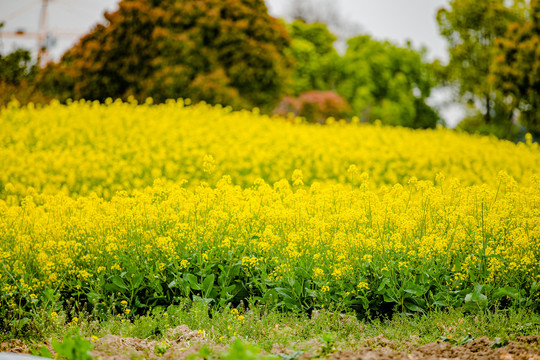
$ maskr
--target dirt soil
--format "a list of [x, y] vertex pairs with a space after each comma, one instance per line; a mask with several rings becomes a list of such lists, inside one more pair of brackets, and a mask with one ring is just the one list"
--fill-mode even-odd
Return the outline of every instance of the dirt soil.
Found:
[[[384, 360], [389, 359], [400, 360], [473, 359], [530, 360], [540, 360], [540, 335], [519, 337], [504, 347], [492, 349], [493, 341], [486, 338], [480, 338], [460, 346], [453, 346], [446, 342], [433, 343], [414, 347], [408, 352], [397, 351], [393, 349], [398, 343], [379, 337], [373, 340], [367, 339], [362, 344], [368, 344], [354, 351], [337, 351], [327, 357], [327, 359], [348, 360]], [[226, 353], [226, 347], [208, 342], [201, 338], [197, 331], [190, 330], [186, 325], [169, 330], [165, 342], [152, 341], [134, 338], [124, 338], [113, 335], [108, 335], [94, 342], [94, 349], [91, 354], [96, 359], [100, 358], [104, 360], [160, 359], [185, 359], [192, 354], [197, 354], [203, 344], [208, 344], [214, 354]], [[12, 341], [0, 344], [0, 352], [30, 353], [31, 347], [18, 340]], [[320, 353], [320, 343], [313, 341], [309, 351], [300, 356], [301, 359], [311, 359]], [[271, 353], [292, 353], [293, 350], [275, 346]], [[161, 347], [161, 353], [155, 350]]]
[[474, 359], [531, 360], [540, 360], [540, 336], [534, 335], [535, 336], [518, 337], [517, 341], [513, 341], [504, 347], [492, 349], [493, 342], [486, 338], [482, 338], [476, 339], [462, 346], [453, 346], [446, 342], [432, 343], [421, 346], [409, 353], [399, 352], [387, 347], [375, 348], [366, 348], [353, 352], [340, 352], [333, 355], [333, 359], [346, 360], [381, 360], [392, 359], [399, 360], [428, 360], [458, 359], [463, 360]]

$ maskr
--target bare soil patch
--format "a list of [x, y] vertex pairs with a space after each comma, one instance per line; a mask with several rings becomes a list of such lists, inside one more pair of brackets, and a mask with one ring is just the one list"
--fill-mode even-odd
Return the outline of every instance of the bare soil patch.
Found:
[[[366, 339], [361, 345], [367, 345], [354, 351], [338, 351], [327, 357], [336, 360], [436, 360], [450, 359], [463, 360], [475, 359], [526, 360], [540, 360], [540, 335], [520, 336], [503, 347], [493, 348], [494, 342], [485, 337], [473, 340], [465, 345], [454, 346], [446, 342], [431, 343], [420, 346], [407, 345], [408, 352], [395, 350], [399, 342], [386, 339], [382, 336], [372, 339]], [[114, 335], [108, 335], [95, 342], [92, 356], [106, 360], [159, 359], [186, 359], [189, 355], [198, 353], [200, 348], [205, 344], [209, 345], [214, 354], [224, 353], [228, 351], [225, 346], [213, 344], [201, 337], [197, 331], [191, 330], [185, 325], [167, 331], [166, 341], [153, 341], [135, 338], [125, 338]], [[0, 344], [0, 352], [30, 353], [32, 347], [19, 340], [12, 340]], [[300, 358], [305, 359], [311, 359], [317, 354], [321, 344], [316, 340], [311, 341], [313, 348], [304, 353]], [[293, 353], [291, 349], [275, 346], [271, 353]], [[309, 341], [301, 347], [305, 349]], [[162, 351], [155, 351], [161, 347]]]
[[395, 351], [386, 346], [378, 348], [366, 348], [351, 352], [340, 352], [333, 355], [333, 359], [346, 360], [384, 360], [388, 359], [401, 360], [432, 360], [455, 359], [463, 360], [476, 359], [485, 360], [490, 359], [513, 360], [540, 360], [540, 336], [534, 335], [535, 336], [520, 337], [503, 347], [492, 349], [494, 342], [486, 338], [482, 338], [476, 339], [462, 346], [453, 346], [446, 342], [432, 343], [421, 346], [409, 353]]

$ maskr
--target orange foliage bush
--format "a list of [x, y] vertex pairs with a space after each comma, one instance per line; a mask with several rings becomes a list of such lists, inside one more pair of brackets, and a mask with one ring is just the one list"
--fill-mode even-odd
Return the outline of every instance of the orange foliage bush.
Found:
[[122, 0], [116, 12], [104, 14], [108, 25], [99, 25], [86, 35], [55, 64], [49, 64], [40, 78], [41, 87], [64, 97], [104, 100], [108, 97], [127, 99], [131, 95], [140, 101], [152, 96], [157, 102], [180, 97], [242, 107], [264, 106], [270, 104], [270, 110], [281, 96], [288, 69], [292, 65], [284, 53], [289, 43], [289, 37], [282, 23], [268, 15], [264, 0], [206, 0], [192, 1]]

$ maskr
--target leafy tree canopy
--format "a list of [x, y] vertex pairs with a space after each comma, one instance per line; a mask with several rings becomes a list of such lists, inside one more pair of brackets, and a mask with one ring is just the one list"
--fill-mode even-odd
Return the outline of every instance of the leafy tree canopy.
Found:
[[424, 128], [435, 127], [441, 120], [437, 112], [426, 103], [435, 82], [429, 65], [422, 60], [422, 53], [410, 48], [401, 48], [390, 43], [377, 41], [366, 35], [354, 37], [348, 41], [348, 48], [343, 58], [343, 67], [340, 80], [337, 87], [338, 92], [350, 102], [355, 113], [360, 115], [361, 120], [374, 121], [379, 120], [386, 124], [406, 126], [416, 128]]
[[337, 68], [339, 61], [339, 56], [332, 44], [338, 39], [330, 32], [325, 24], [316, 22], [311, 24], [307, 24], [302, 20], [296, 20], [287, 27], [292, 39], [289, 51], [291, 55], [295, 60], [295, 69], [292, 75], [292, 84], [293, 88], [292, 93], [297, 96], [305, 92], [313, 90], [332, 90], [335, 86], [337, 72]]
[[523, 14], [523, 0], [516, 0], [511, 4], [504, 0], [450, 0], [449, 6], [438, 11], [437, 17], [440, 33], [448, 41], [449, 61], [443, 72], [445, 82], [455, 88], [457, 100], [475, 106], [486, 124], [493, 123], [504, 123], [510, 121], [511, 113], [504, 105], [504, 98], [489, 81], [490, 68], [496, 53], [495, 39], [505, 34], [508, 24], [519, 19]]
[[48, 65], [40, 81], [43, 87], [62, 92], [60, 96], [103, 100], [108, 97], [126, 98], [131, 95], [141, 100], [151, 95], [156, 101], [163, 101], [168, 98], [189, 97], [196, 101], [204, 100], [211, 103], [221, 103], [236, 106], [271, 106], [279, 100], [290, 63], [284, 53], [289, 44], [289, 39], [286, 29], [281, 22], [269, 16], [263, 0], [122, 0], [117, 11], [104, 15], [109, 24], [99, 25], [64, 55], [59, 63]]
[[302, 20], [297, 20], [288, 26], [292, 41], [289, 50], [296, 63], [295, 69], [292, 75], [293, 94], [297, 96], [312, 90], [332, 90], [342, 96], [351, 104], [354, 114], [358, 114], [363, 121], [372, 121], [379, 120], [386, 124], [420, 128], [434, 127], [441, 119], [435, 110], [426, 104], [426, 100], [430, 95], [432, 87], [436, 84], [430, 65], [423, 61], [423, 53], [410, 48], [401, 48], [386, 42], [377, 41], [368, 36], [358, 36], [349, 40], [346, 54], [341, 57], [333, 46], [336, 36], [331, 33], [324, 24], [318, 22], [307, 24]]
[[16, 50], [4, 56], [0, 54], [0, 81], [15, 85], [19, 84], [24, 80], [30, 80], [35, 74], [35, 68], [32, 62], [31, 56], [29, 51], [22, 49], [16, 49]]
[[527, 21], [523, 23], [517, 22], [510, 24], [504, 36], [496, 40], [497, 50], [493, 66], [492, 79], [495, 85], [502, 89], [503, 94], [512, 98], [512, 106], [520, 110], [520, 120], [533, 135], [540, 136], [540, 0], [531, 0]]

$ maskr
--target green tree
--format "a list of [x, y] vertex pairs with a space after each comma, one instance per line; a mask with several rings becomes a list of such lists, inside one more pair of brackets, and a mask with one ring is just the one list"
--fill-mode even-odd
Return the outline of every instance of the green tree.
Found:
[[[14, 99], [18, 100], [20, 103], [37, 102], [43, 103], [49, 100], [36, 90], [34, 84], [34, 80], [38, 72], [38, 69], [33, 60], [29, 51], [24, 49], [17, 49], [5, 55], [0, 54], [0, 106], [4, 106]], [[3, 28], [3, 23], [0, 23], [0, 28]]]
[[520, 120], [534, 136], [540, 136], [540, 0], [531, 0], [528, 20], [524, 23], [517, 22], [510, 25], [504, 37], [497, 40], [497, 51], [492, 72], [494, 84], [500, 88], [505, 96], [509, 96], [512, 100], [511, 106], [520, 110]]
[[372, 121], [379, 120], [386, 124], [405, 126], [415, 128], [433, 128], [441, 120], [436, 110], [430, 107], [426, 102], [435, 83], [430, 66], [422, 60], [423, 54], [410, 48], [400, 48], [388, 42], [379, 42], [366, 35], [351, 38], [348, 42], [348, 48], [343, 58], [337, 92], [349, 101], [355, 113], [364, 121]]
[[116, 12], [104, 14], [108, 24], [97, 26], [64, 55], [59, 63], [50, 65], [46, 68], [40, 81], [43, 87], [59, 92], [61, 96], [102, 100], [108, 97], [126, 98], [131, 95], [141, 100], [151, 95], [156, 101], [163, 101], [168, 98], [188, 97], [194, 100], [248, 107], [258, 106], [269, 108], [278, 101], [282, 93], [290, 64], [284, 53], [289, 44], [289, 38], [285, 26], [279, 21], [269, 16], [263, 0], [206, 0], [196, 1], [180, 0], [122, 0]]
[[308, 91], [315, 90], [330, 90], [334, 89], [337, 78], [337, 67], [340, 60], [339, 56], [333, 45], [337, 39], [335, 35], [330, 32], [325, 24], [317, 22], [311, 24], [307, 24], [302, 20], [296, 20], [291, 24], [287, 26], [292, 39], [289, 51], [292, 57], [295, 61], [295, 69], [291, 76], [293, 89], [292, 93], [296, 96]]
[[485, 124], [497, 123], [502, 124], [509, 122], [512, 114], [504, 104], [504, 98], [489, 81], [490, 68], [496, 53], [495, 39], [505, 34], [508, 23], [518, 20], [522, 11], [523, 1], [514, 1], [512, 6], [504, 5], [509, 1], [501, 0], [450, 0], [448, 8], [441, 8], [436, 15], [440, 33], [448, 41], [449, 61], [443, 72], [443, 78], [444, 82], [456, 89], [456, 99], [475, 108]]
[[29, 51], [22, 49], [16, 49], [16, 50], [6, 55], [0, 54], [0, 81], [8, 84], [17, 85], [26, 80], [31, 80], [36, 73], [36, 68], [32, 61], [32, 59]]

